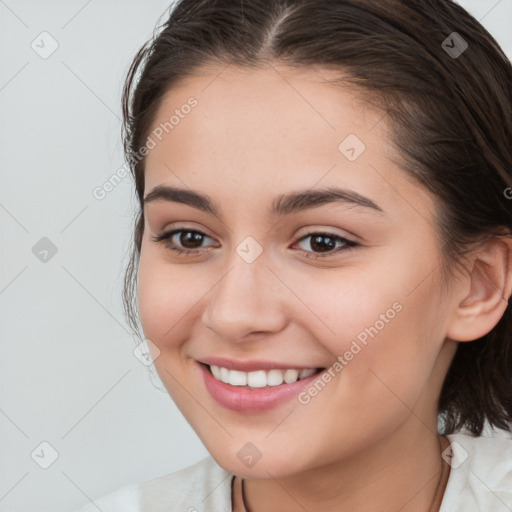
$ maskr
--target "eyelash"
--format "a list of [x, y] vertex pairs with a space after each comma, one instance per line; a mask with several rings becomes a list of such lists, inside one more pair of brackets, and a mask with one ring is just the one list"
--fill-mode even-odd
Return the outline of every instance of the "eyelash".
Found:
[[[333, 239], [336, 241], [340, 241], [345, 245], [342, 247], [325, 254], [319, 253], [314, 253], [310, 251], [300, 250], [306, 258], [313, 259], [318, 259], [331, 257], [336, 255], [341, 252], [353, 250], [360, 245], [358, 243], [335, 234], [326, 232], [311, 232], [298, 239], [295, 243], [299, 242], [315, 235], [325, 236]], [[178, 229], [158, 235], [152, 237], [152, 240], [158, 243], [164, 242], [166, 248], [177, 253], [184, 254], [197, 254], [198, 252], [202, 252], [201, 249], [184, 249], [176, 246], [172, 246], [165, 242], [171, 238], [176, 234], [182, 232], [186, 232], [198, 234], [209, 238], [208, 235], [197, 230], [187, 229]]]

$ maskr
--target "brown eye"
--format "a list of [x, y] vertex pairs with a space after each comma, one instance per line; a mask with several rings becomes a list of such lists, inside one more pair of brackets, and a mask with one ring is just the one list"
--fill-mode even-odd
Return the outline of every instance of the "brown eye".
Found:
[[199, 231], [187, 229], [178, 229], [152, 237], [153, 241], [157, 242], [161, 242], [170, 250], [179, 253], [198, 253], [203, 251], [203, 247], [201, 245], [205, 238], [210, 238], [206, 234]]
[[302, 237], [299, 241], [301, 244], [304, 240], [311, 239], [306, 245], [310, 246], [311, 250], [301, 249], [304, 255], [309, 258], [319, 258], [333, 256], [341, 252], [355, 248], [359, 245], [355, 242], [331, 233], [314, 232]]

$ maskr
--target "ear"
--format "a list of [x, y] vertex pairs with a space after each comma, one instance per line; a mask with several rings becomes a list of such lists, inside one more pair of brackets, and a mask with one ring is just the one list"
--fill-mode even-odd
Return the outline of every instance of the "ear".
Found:
[[448, 326], [447, 337], [457, 341], [470, 341], [478, 339], [491, 331], [502, 317], [507, 307], [511, 307], [508, 302], [512, 294], [512, 238], [495, 237], [486, 242], [484, 246], [477, 249], [472, 258], [468, 273], [463, 280], [460, 287], [461, 292], [456, 299], [456, 308]]

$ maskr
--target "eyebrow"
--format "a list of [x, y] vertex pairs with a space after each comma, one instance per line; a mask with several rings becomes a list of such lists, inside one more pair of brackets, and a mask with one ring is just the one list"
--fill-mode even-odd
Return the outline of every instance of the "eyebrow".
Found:
[[[351, 190], [332, 186], [327, 188], [302, 190], [278, 196], [273, 201], [268, 214], [274, 216], [286, 215], [332, 203], [349, 204], [365, 208], [371, 211], [383, 213], [385, 212], [371, 199]], [[164, 201], [181, 203], [215, 215], [220, 215], [220, 207], [209, 196], [190, 190], [163, 185], [158, 185], [143, 198], [145, 204], [157, 201]]]

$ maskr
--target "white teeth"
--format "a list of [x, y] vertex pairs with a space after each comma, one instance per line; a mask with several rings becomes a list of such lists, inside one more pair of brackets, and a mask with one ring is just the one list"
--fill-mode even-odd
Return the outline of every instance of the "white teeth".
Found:
[[296, 382], [298, 380], [299, 372], [298, 370], [293, 369], [289, 369], [285, 371], [284, 376], [284, 381], [289, 384], [290, 383]]
[[220, 368], [217, 366], [211, 365], [210, 368], [214, 376], [217, 380], [221, 380], [220, 375]]
[[270, 386], [276, 386], [282, 384], [284, 380], [283, 377], [283, 372], [280, 370], [271, 370], [267, 372], [267, 385]]
[[220, 380], [221, 380], [226, 383], [229, 383], [229, 372], [230, 372], [227, 368], [221, 367], [220, 368]]
[[290, 384], [308, 377], [316, 373], [317, 370], [313, 368], [303, 369], [304, 370], [292, 369], [282, 370], [274, 369], [266, 371], [262, 370], [246, 372], [235, 370], [230, 370], [226, 368], [210, 365], [210, 368], [214, 378], [230, 385], [235, 386], [255, 388], [262, 388], [268, 386], [277, 386], [285, 383]]
[[314, 369], [305, 369], [301, 371], [299, 375], [299, 380], [306, 378], [314, 374], [317, 371]]
[[243, 386], [247, 385], [247, 375], [245, 372], [232, 370], [230, 371], [229, 372], [229, 384], [235, 386]]
[[263, 370], [259, 371], [247, 372], [247, 385], [250, 387], [254, 387], [259, 388], [267, 386], [267, 381], [266, 372]]

